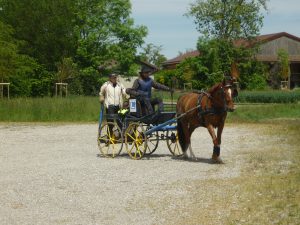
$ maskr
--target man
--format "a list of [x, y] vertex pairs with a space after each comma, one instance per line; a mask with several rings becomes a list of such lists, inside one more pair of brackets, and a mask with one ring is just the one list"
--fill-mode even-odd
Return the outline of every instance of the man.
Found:
[[[105, 105], [106, 113], [108, 115], [112, 115], [117, 114], [119, 110], [123, 107], [123, 97], [127, 97], [126, 90], [122, 84], [118, 82], [117, 81], [117, 75], [113, 73], [109, 75], [109, 81], [106, 82], [101, 86], [99, 94], [99, 99], [100, 103]], [[112, 119], [108, 119], [108, 121], [112, 121]], [[119, 126], [121, 125], [118, 122]], [[122, 127], [119, 128], [122, 129]]]
[[131, 89], [127, 89], [126, 91], [128, 94], [136, 96], [139, 99], [146, 109], [148, 114], [149, 114], [153, 113], [155, 104], [156, 105], [158, 105], [158, 111], [163, 111], [163, 103], [161, 99], [159, 98], [151, 98], [151, 91], [152, 87], [156, 89], [174, 92], [170, 88], [159, 83], [154, 81], [153, 79], [149, 77], [151, 73], [152, 72], [150, 68], [146, 67], [142, 67], [139, 78], [135, 80], [133, 85]]

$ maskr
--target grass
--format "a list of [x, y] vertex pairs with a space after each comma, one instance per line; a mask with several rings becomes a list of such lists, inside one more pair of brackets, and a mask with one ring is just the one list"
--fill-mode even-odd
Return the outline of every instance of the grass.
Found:
[[298, 103], [293, 104], [289, 103], [291, 104], [250, 104], [242, 105], [244, 104], [237, 105], [237, 109], [232, 113], [228, 113], [228, 116], [227, 121], [230, 122], [261, 122], [271, 120], [281, 119], [285, 119], [300, 118], [300, 104]]
[[300, 101], [300, 92], [299, 90], [295, 90], [291, 91], [287, 90], [283, 91], [279, 90], [272, 90], [268, 91], [241, 91], [237, 99], [238, 102], [243, 103], [247, 102], [248, 103], [296, 103]]
[[48, 98], [18, 98], [7, 100], [0, 100], [0, 121], [3, 122], [54, 122], [58, 121], [63, 122], [88, 122], [97, 121], [100, 109], [100, 106], [97, 97], [79, 97], [57, 98]]
[[[241, 221], [241, 217], [245, 220], [245, 224], [299, 224], [300, 218], [300, 169], [299, 165], [300, 155], [299, 149], [300, 141], [299, 137], [300, 124], [300, 120], [296, 120], [291, 122], [277, 123], [272, 126], [265, 135], [274, 138], [274, 145], [267, 148], [269, 150], [257, 150], [247, 154], [246, 166], [240, 178], [233, 181], [241, 188], [240, 205], [241, 211], [238, 212], [229, 219], [229, 224], [235, 224]], [[290, 145], [287, 149], [282, 147], [282, 140]]]
[[[261, 144], [259, 148], [250, 148], [245, 152], [241, 151], [237, 151], [235, 159], [235, 163], [241, 163], [241, 172], [237, 177], [226, 179], [211, 179], [204, 181], [189, 181], [189, 186], [198, 188], [189, 189], [189, 194], [194, 197], [190, 199], [192, 207], [189, 206], [188, 215], [176, 222], [179, 224], [223, 224], [227, 225], [246, 224], [250, 225], [271, 224], [284, 224], [294, 225], [299, 224], [300, 218], [300, 165], [299, 167], [300, 153], [299, 149], [300, 141], [299, 137], [300, 125], [300, 118], [293, 121], [277, 122], [270, 124], [257, 124], [258, 138], [263, 138], [257, 141], [265, 140], [265, 145]], [[198, 198], [198, 192], [204, 191], [207, 194]], [[220, 167], [216, 172], [222, 173], [224, 168]], [[247, 143], [248, 146], [252, 144]]]
[[[45, 98], [15, 98], [8, 100], [6, 99], [0, 100], [0, 122], [95, 122], [98, 120], [100, 109], [100, 105], [97, 97], [81, 97], [53, 98], [47, 97]], [[238, 104], [236, 112], [228, 113], [227, 122], [259, 122], [287, 118], [300, 118], [300, 103], [290, 103], [288, 104]], [[166, 106], [166, 111], [170, 110], [174, 111], [175, 107]], [[177, 93], [178, 96], [181, 93]]]

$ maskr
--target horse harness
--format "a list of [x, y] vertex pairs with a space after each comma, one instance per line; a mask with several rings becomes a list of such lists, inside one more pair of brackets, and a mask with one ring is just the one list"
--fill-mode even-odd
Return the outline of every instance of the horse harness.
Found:
[[[225, 112], [227, 112], [227, 106], [225, 98], [222, 99], [224, 99], [224, 103], [225, 107], [223, 108], [217, 108], [212, 106], [211, 108], [207, 108], [208, 103], [207, 105], [209, 99], [212, 99], [212, 97], [209, 93], [202, 91], [201, 91], [198, 98], [197, 103], [198, 108], [197, 113], [199, 121], [201, 126], [205, 126], [206, 125], [205, 122], [204, 115], [213, 114], [217, 115], [221, 114]], [[206, 102], [204, 110], [201, 105], [201, 104], [203, 100], [204, 96], [208, 97], [206, 98]], [[223, 88], [219, 89], [222, 90], [223, 90]]]

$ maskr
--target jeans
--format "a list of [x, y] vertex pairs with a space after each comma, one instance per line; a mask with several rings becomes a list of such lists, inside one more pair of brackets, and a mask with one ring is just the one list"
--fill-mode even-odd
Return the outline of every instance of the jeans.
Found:
[[146, 108], [147, 114], [149, 114], [153, 113], [155, 109], [155, 105], [158, 105], [158, 111], [161, 112], [165, 109], [164, 108], [162, 100], [159, 98], [154, 98], [148, 99], [150, 98], [145, 98], [141, 101], [145, 104], [141, 104], [144, 105]]
[[[120, 120], [119, 120], [117, 115], [120, 108], [119, 106], [111, 105], [110, 104], [106, 110], [107, 118], [107, 122], [114, 122], [114, 119], [116, 119], [116, 121], [120, 129], [122, 130], [122, 124]], [[109, 130], [112, 131], [113, 126], [111, 125], [109, 125]]]

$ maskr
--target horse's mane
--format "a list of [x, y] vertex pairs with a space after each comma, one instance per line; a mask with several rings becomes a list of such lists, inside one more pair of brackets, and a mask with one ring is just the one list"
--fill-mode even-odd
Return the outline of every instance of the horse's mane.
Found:
[[218, 83], [216, 84], [209, 89], [208, 92], [209, 93], [212, 95], [215, 91], [219, 89], [222, 84], [223, 83]]

